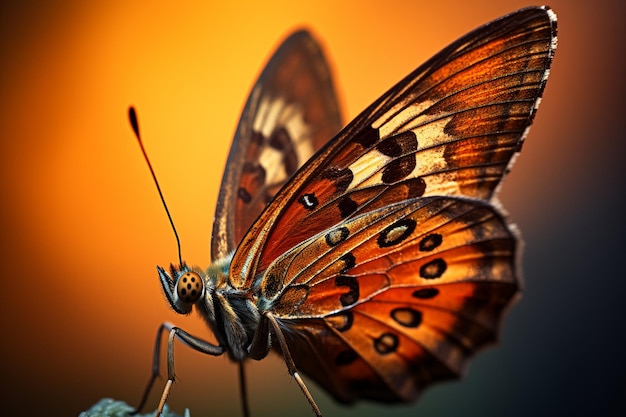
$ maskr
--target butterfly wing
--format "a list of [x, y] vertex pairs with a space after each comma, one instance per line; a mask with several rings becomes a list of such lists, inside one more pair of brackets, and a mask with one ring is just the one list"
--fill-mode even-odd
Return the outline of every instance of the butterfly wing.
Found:
[[266, 275], [290, 284], [277, 292], [270, 279], [265, 283], [264, 290], [273, 313], [283, 327], [296, 365], [342, 402], [351, 402], [360, 397], [384, 402], [411, 401], [431, 382], [460, 376], [471, 354], [496, 339], [501, 315], [518, 291], [516, 256], [517, 240], [501, 214], [488, 203], [464, 198], [426, 197], [407, 200], [354, 217], [319, 235], [314, 236], [280, 257], [268, 270]]
[[231, 280], [236, 287], [248, 288], [254, 285], [254, 279], [282, 254], [306, 239], [351, 217], [404, 199], [436, 195], [461, 196], [489, 200], [521, 147], [526, 132], [533, 119], [547, 76], [556, 45], [556, 21], [553, 13], [547, 8], [528, 8], [500, 18], [460, 38], [417, 69], [377, 100], [334, 138], [296, 174], [252, 227], [242, 242], [231, 264]]
[[300, 30], [286, 39], [269, 61], [253, 88], [244, 109], [232, 144], [221, 187], [213, 226], [212, 247], [212, 260], [224, 258], [235, 249], [246, 231], [278, 190], [325, 142], [339, 131], [342, 125], [337, 101], [328, 65], [318, 44], [307, 31]]
[[494, 192], [519, 151], [542, 94], [556, 46], [556, 18], [548, 8], [529, 8], [510, 14], [472, 32], [450, 45], [391, 89], [336, 136], [291, 178], [245, 235], [232, 260], [229, 275], [234, 286], [254, 291], [261, 311], [270, 311], [281, 325], [297, 367], [316, 380], [340, 401], [349, 402], [362, 398], [391, 402], [413, 400], [429, 383], [459, 375], [473, 353], [496, 338], [502, 314], [520, 289], [517, 268], [517, 238], [493, 204]]

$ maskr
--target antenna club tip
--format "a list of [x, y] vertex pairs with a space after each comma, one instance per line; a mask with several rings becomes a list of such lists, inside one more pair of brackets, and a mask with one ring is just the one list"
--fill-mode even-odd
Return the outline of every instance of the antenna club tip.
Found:
[[137, 116], [134, 106], [129, 106], [128, 113], [130, 123], [133, 130], [136, 136], [139, 137], [139, 128]]

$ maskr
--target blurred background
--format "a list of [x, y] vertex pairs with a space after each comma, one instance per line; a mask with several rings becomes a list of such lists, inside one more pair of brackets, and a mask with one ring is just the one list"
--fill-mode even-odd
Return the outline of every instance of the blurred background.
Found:
[[[137, 105], [145, 143], [180, 234], [184, 258], [193, 264], [208, 266], [210, 228], [226, 155], [247, 93], [270, 53], [287, 34], [302, 25], [311, 28], [322, 43], [331, 62], [346, 121], [433, 54], [469, 30], [530, 3], [523, 1], [319, 1], [314, 2], [270, 1], [252, 5], [237, 1], [175, 3], [162, 1], [52, 2], [36, 1], [2, 2], [0, 20], [0, 207], [2, 265], [0, 371], [3, 416], [76, 415], [105, 396], [137, 404], [149, 375], [155, 331], [163, 320], [172, 321], [192, 333], [210, 339], [210, 333], [197, 316], [181, 317], [169, 311], [154, 268], [176, 260], [176, 242], [127, 120], [128, 105]], [[334, 403], [320, 388], [311, 389], [326, 416], [514, 416], [543, 415], [594, 416], [626, 414], [626, 356], [624, 349], [625, 240], [624, 105], [625, 90], [624, 1], [553, 0], [550, 4], [559, 16], [559, 46], [541, 107], [522, 154], [501, 191], [501, 200], [525, 238], [525, 294], [506, 319], [500, 345], [478, 355], [464, 380], [434, 386], [415, 404], [391, 407], [365, 403], [347, 408]], [[169, 403], [179, 414], [188, 406], [193, 415], [241, 416], [235, 367], [225, 358], [207, 357], [178, 345], [175, 365], [179, 378]], [[252, 415], [311, 415], [309, 406], [277, 356], [248, 366]], [[157, 391], [149, 406], [156, 407]]]

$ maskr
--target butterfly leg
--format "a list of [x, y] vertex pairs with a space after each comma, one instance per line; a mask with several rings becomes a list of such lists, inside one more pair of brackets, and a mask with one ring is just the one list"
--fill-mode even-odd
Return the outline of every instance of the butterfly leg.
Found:
[[175, 326], [170, 323], [164, 322], [160, 326], [157, 332], [153, 357], [152, 373], [145, 391], [138, 407], [134, 410], [132, 414], [137, 414], [142, 410], [146, 403], [149, 394], [159, 373], [160, 364], [161, 337], [164, 331], [169, 331], [167, 356], [168, 376], [168, 380], [161, 397], [157, 411], [157, 417], [161, 415], [163, 408], [171, 390], [171, 387], [175, 379], [174, 364], [174, 340], [177, 338], [190, 347], [199, 352], [214, 356], [222, 355], [225, 351], [222, 346], [217, 346], [196, 337]]
[[249, 417], [249, 408], [247, 394], [245, 375], [244, 363], [243, 361], [238, 363], [239, 374], [240, 388], [240, 392], [242, 403], [243, 417]]
[[316, 416], [321, 417], [322, 415], [320, 410], [298, 372], [287, 345], [285, 338], [279, 325], [275, 317], [270, 312], [265, 312], [263, 317], [265, 317], [269, 322], [278, 340], [281, 350], [283, 356], [288, 369], [289, 374], [293, 376], [310, 404]]

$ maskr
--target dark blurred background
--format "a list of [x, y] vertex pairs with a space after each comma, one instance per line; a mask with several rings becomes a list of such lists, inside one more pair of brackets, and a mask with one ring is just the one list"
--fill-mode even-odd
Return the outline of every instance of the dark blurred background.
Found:
[[[184, 256], [191, 264], [207, 265], [211, 221], [227, 151], [246, 95], [272, 49], [293, 29], [306, 24], [320, 37], [332, 62], [346, 120], [351, 118], [411, 70], [462, 34], [499, 16], [529, 4], [522, 1], [389, 1], [381, 2], [355, 1], [318, 1], [313, 4], [279, 1], [253, 5], [242, 2], [198, 2], [182, 5], [165, 2], [3, 2], [0, 11], [0, 207], [2, 264], [0, 370], [3, 415], [75, 415], [106, 396], [137, 403], [148, 377], [155, 330], [166, 319], [198, 335], [212, 337], [197, 316], [179, 317], [168, 311], [154, 268], [176, 260], [176, 244], [146, 167], [125, 117], [129, 103], [137, 106], [147, 147], [182, 238]], [[367, 404], [345, 409], [314, 386], [314, 395], [326, 416], [562, 416], [626, 415], [625, 301], [624, 238], [625, 226], [624, 1], [553, 0], [550, 4], [559, 16], [559, 46], [542, 104], [520, 158], [502, 189], [501, 200], [525, 238], [524, 267], [526, 288], [523, 299], [509, 312], [499, 345], [477, 356], [463, 380], [433, 387], [414, 405], [394, 407]], [[240, 416], [236, 369], [226, 358], [207, 358], [180, 345], [176, 356], [179, 381], [172, 393], [171, 406], [180, 413], [188, 406], [193, 415]], [[250, 365], [250, 394], [253, 415], [310, 415], [309, 407], [278, 357]]]

